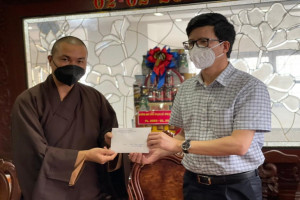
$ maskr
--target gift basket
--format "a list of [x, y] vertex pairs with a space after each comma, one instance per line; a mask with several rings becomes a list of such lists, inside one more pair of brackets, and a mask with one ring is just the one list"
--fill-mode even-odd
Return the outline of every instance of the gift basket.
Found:
[[183, 49], [178, 49], [172, 50], [166, 47], [161, 48], [157, 47], [149, 50], [144, 57], [142, 67], [143, 75], [136, 76], [136, 82], [134, 85], [134, 98], [136, 115], [135, 118], [135, 127], [144, 127], [151, 126], [153, 131], [162, 131], [169, 130], [175, 134], [179, 131], [173, 127], [168, 125], [169, 121], [173, 102], [180, 85], [184, 80], [184, 74], [187, 70], [188, 67], [187, 62], [186, 55]]

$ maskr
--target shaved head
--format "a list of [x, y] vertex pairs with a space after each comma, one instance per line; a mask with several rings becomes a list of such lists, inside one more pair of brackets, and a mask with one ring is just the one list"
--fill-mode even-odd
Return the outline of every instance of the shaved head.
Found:
[[83, 42], [83, 41], [76, 37], [72, 36], [68, 36], [61, 38], [56, 41], [53, 46], [51, 52], [52, 57], [56, 52], [58, 48], [58, 47], [61, 43], [65, 43], [77, 45], [81, 45], [85, 47], [86, 49], [86, 45]]

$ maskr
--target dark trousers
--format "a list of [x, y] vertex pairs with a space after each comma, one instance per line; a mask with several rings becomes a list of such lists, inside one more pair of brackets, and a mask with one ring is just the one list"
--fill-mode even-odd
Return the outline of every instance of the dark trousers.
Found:
[[259, 176], [255, 176], [241, 181], [236, 183], [230, 184], [223, 184], [207, 185], [198, 183], [197, 179], [197, 175], [188, 171], [184, 175], [184, 182], [183, 186], [184, 200], [262, 200], [262, 191], [261, 180]]

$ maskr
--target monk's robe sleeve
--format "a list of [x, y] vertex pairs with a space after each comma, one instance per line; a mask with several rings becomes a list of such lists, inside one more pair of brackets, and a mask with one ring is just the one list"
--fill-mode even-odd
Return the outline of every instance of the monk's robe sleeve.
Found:
[[[84, 166], [85, 158], [84, 154], [79, 152], [75, 163], [74, 169], [71, 175], [71, 177], [69, 181], [69, 186], [71, 186], [75, 185], [81, 172]], [[108, 172], [111, 172], [120, 169], [120, 168], [122, 164], [122, 154], [118, 154], [114, 160], [113, 161], [109, 161], [107, 166], [108, 168]]]
[[[111, 144], [106, 144], [104, 136], [107, 132], [111, 132], [112, 130], [112, 128], [116, 128], [118, 127], [118, 123], [115, 111], [114, 110], [107, 100], [102, 96], [102, 105], [101, 110], [102, 108], [102, 113], [109, 113], [108, 115], [106, 114], [102, 115], [100, 121], [101, 126], [100, 131], [100, 135], [99, 140], [98, 142], [99, 146], [103, 148], [105, 146], [109, 148]], [[118, 154], [116, 158], [113, 160], [108, 162], [108, 169], [106, 169], [110, 172], [120, 169], [120, 168], [122, 164], [122, 154]]]
[[75, 184], [78, 179], [79, 175], [82, 170], [84, 166], [85, 158], [85, 154], [81, 152], [78, 152], [78, 154], [75, 164], [74, 169], [71, 175], [69, 182], [69, 186], [71, 186], [75, 185]]
[[122, 164], [122, 160], [123, 154], [118, 154], [114, 160], [113, 161], [109, 161], [107, 166], [108, 168], [108, 172], [110, 172], [120, 169], [120, 168]]
[[[100, 101], [99, 105], [101, 106], [99, 111], [100, 115], [100, 122], [99, 120], [100, 127], [100, 131], [99, 135], [100, 135], [98, 142], [99, 147], [103, 148], [105, 145], [108, 149], [110, 146], [110, 144], [106, 144], [105, 141], [104, 136], [107, 132], [111, 132], [113, 127], [114, 128], [119, 126], [118, 125], [116, 114], [113, 108], [112, 107], [103, 95], [100, 95]], [[78, 180], [81, 171], [84, 166], [85, 158], [84, 154], [83, 154], [79, 152], [75, 163], [73, 172], [72, 173], [69, 181], [69, 185], [71, 186], [75, 185], [77, 180]], [[122, 164], [122, 156], [120, 153], [113, 161], [109, 161], [107, 167], [108, 165], [108, 171], [111, 172], [120, 169], [120, 168]]]
[[98, 140], [98, 143], [99, 147], [103, 148], [105, 146], [109, 148], [110, 146], [110, 144], [106, 144], [104, 136], [107, 132], [111, 132], [112, 130], [112, 128], [116, 128], [118, 127], [118, 123], [115, 111], [114, 110], [107, 100], [106, 100], [104, 96], [102, 96], [101, 101], [101, 107], [99, 112], [101, 113], [100, 120], [99, 118], [100, 130], [100, 136]]
[[31, 199], [34, 194], [34, 189], [39, 184], [44, 184], [46, 179], [55, 179], [64, 182], [68, 185], [74, 166], [78, 151], [76, 150], [66, 149], [49, 146], [42, 127], [37, 111], [38, 109], [34, 99], [29, 93], [25, 93], [17, 98], [12, 111], [12, 115], [11, 119], [12, 127], [13, 155], [14, 163], [16, 167], [19, 181], [25, 199]]

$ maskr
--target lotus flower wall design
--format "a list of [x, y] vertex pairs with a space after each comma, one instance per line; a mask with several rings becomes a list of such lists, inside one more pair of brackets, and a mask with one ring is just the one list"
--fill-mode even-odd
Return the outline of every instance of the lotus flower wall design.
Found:
[[[231, 1], [223, 3], [204, 3], [192, 6], [149, 9], [119, 12], [113, 12], [57, 17], [48, 17], [37, 19], [25, 19], [24, 26], [28, 75], [28, 82], [29, 88], [43, 81], [51, 72], [47, 61], [47, 57], [54, 42], [59, 38], [66, 35], [72, 35], [81, 38], [88, 47], [89, 54], [87, 71], [81, 82], [95, 88], [104, 94], [116, 111], [120, 127], [132, 127], [134, 115], [133, 91], [132, 86], [135, 81], [135, 75], [142, 75], [142, 65], [143, 57], [150, 48], [167, 46], [173, 48], [182, 48], [181, 42], [186, 40], [185, 29], [190, 18], [199, 13], [212, 12], [219, 12], [225, 14], [234, 25], [237, 33], [236, 41], [233, 47], [231, 61], [235, 67], [251, 74], [264, 82], [267, 86], [271, 97], [272, 111], [272, 132], [265, 135], [266, 141], [265, 145], [288, 146], [300, 146], [300, 47], [300, 4], [296, 1], [268, 1], [264, 3], [250, 4], [243, 1]], [[165, 15], [160, 19], [156, 18], [152, 14], [160, 10]], [[179, 16], [184, 19], [178, 21]]]

